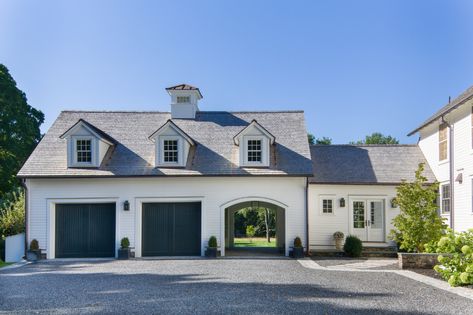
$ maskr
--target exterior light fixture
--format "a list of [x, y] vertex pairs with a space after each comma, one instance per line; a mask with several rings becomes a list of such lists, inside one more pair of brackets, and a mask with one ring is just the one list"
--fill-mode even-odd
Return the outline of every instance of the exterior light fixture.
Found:
[[130, 207], [129, 201], [127, 199], [125, 202], [124, 200], [123, 206], [123, 210], [125, 211], [129, 211]]
[[339, 201], [340, 206], [341, 208], [345, 207], [345, 199], [343, 198], [342, 197]]
[[391, 204], [391, 208], [396, 208], [397, 207], [396, 198], [392, 198], [390, 202]]

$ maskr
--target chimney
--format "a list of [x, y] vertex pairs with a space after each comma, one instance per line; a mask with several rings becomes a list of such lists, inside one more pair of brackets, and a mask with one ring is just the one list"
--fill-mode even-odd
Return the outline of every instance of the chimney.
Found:
[[166, 90], [171, 97], [171, 119], [195, 119], [196, 113], [199, 110], [198, 105], [198, 101], [203, 98], [202, 94], [201, 94], [199, 89], [190, 85], [185, 84], [178, 85], [166, 88]]

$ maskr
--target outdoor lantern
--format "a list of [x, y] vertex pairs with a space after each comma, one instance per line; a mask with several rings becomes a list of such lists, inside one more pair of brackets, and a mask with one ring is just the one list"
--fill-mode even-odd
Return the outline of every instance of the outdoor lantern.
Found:
[[123, 210], [125, 211], [129, 211], [130, 205], [128, 200], [126, 200], [123, 205]]
[[339, 202], [340, 202], [340, 207], [343, 207], [341, 208], [345, 207], [345, 199], [343, 198], [341, 198]]
[[391, 208], [396, 208], [397, 206], [396, 202], [396, 198], [392, 198], [391, 201]]

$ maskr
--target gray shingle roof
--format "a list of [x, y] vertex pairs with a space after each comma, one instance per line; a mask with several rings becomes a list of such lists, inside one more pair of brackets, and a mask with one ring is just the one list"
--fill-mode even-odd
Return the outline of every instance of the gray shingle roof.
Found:
[[[186, 169], [154, 168], [155, 154], [154, 143], [147, 138], [171, 117], [170, 113], [160, 112], [107, 112], [63, 111], [19, 172], [20, 177], [119, 176], [208, 175], [212, 176], [227, 175], [279, 175], [308, 176], [313, 173], [305, 125], [304, 115], [302, 111], [260, 112], [198, 112], [195, 120], [183, 119], [173, 119], [173, 122], [196, 142], [195, 150], [191, 151]], [[59, 137], [79, 120], [79, 119], [83, 119], [116, 140], [117, 144], [107, 160], [97, 169], [67, 168], [66, 140]], [[272, 156], [269, 168], [239, 168], [239, 148], [233, 143], [233, 137], [250, 123], [254, 118], [277, 138], [272, 150]]]
[[423, 154], [417, 145], [315, 145], [310, 147], [313, 164], [314, 176], [310, 178], [310, 183], [335, 184], [398, 184], [404, 179], [410, 181], [414, 179], [418, 164], [422, 162], [426, 163], [424, 174], [430, 182], [434, 182], [436, 179], [425, 159]]
[[457, 108], [468, 100], [473, 99], [473, 86], [471, 86], [459, 96], [443, 107], [430, 117], [422, 124], [417, 128], [409, 133], [408, 136], [410, 136], [414, 134], [423, 128], [436, 120], [441, 117], [441, 116], [446, 114]]

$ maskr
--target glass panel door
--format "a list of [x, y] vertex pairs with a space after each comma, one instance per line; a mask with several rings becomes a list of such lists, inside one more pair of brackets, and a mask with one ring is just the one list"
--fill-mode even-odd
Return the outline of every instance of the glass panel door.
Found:
[[363, 200], [354, 200], [352, 203], [352, 233], [358, 237], [363, 241], [367, 241], [367, 232], [366, 227], [367, 223], [366, 214], [366, 202]]
[[368, 236], [368, 241], [375, 242], [384, 242], [384, 202], [381, 200], [368, 200], [369, 208], [369, 216], [367, 224]]

